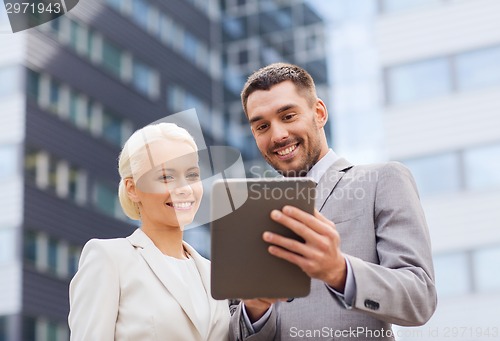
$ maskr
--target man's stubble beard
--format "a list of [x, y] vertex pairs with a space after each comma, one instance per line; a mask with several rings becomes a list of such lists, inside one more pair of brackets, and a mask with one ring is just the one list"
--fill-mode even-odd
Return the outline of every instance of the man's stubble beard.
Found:
[[[300, 162], [298, 169], [291, 169], [287, 170], [278, 168], [279, 164], [279, 161], [275, 163], [268, 157], [262, 153], [261, 153], [266, 160], [266, 162], [274, 168], [277, 172], [285, 177], [305, 177], [311, 168], [318, 162], [321, 152], [321, 143], [319, 133], [315, 135], [315, 140], [310, 139], [308, 143], [311, 143], [309, 150], [305, 150], [305, 158], [304, 162]], [[300, 148], [305, 148], [304, 139], [300, 138], [296, 140], [300, 143]], [[313, 131], [319, 131], [313, 117]], [[273, 149], [276, 147], [274, 145]]]

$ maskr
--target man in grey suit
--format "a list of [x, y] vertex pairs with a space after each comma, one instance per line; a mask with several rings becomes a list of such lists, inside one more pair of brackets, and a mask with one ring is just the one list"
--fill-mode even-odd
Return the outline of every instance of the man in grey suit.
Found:
[[310, 176], [317, 182], [316, 195], [316, 210], [313, 216], [291, 206], [271, 213], [273, 219], [294, 231], [304, 239], [304, 243], [266, 232], [262, 238], [270, 244], [269, 253], [297, 265], [312, 278], [311, 292], [307, 297], [297, 298], [290, 302], [266, 298], [246, 300], [232, 306], [230, 337], [234, 340], [295, 340], [299, 339], [322, 340], [395, 340], [391, 325], [416, 326], [424, 324], [434, 313], [437, 301], [428, 229], [413, 178], [404, 166], [396, 162], [357, 166], [338, 156], [328, 147], [324, 129], [328, 116], [327, 108], [322, 100], [317, 97], [313, 80], [306, 71], [296, 65], [277, 63], [258, 70], [250, 76], [241, 94], [242, 103], [258, 147], [267, 162], [285, 176]]

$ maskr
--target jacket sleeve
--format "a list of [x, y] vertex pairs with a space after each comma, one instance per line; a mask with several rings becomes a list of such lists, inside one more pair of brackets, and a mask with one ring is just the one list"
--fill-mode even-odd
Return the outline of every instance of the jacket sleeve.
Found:
[[109, 254], [104, 241], [93, 239], [84, 246], [79, 263], [79, 269], [70, 284], [69, 290], [70, 304], [70, 311], [68, 319], [72, 341], [89, 340], [113, 341], [115, 337], [115, 326], [118, 314], [119, 296], [120, 291], [119, 284], [119, 274], [118, 269]]
[[277, 336], [277, 318], [278, 316], [276, 312], [278, 310], [279, 302], [275, 304], [270, 316], [259, 332], [256, 333], [252, 333], [247, 326], [244, 320], [242, 309], [242, 302], [236, 303], [236, 302], [230, 306], [231, 315], [231, 319], [229, 331], [230, 341], [264, 341], [275, 340]]
[[387, 322], [405, 326], [416, 326], [424, 324], [432, 315], [436, 309], [437, 301], [434, 278], [429, 232], [413, 178], [407, 168], [400, 164], [392, 162], [380, 170], [374, 207], [375, 231], [377, 240], [376, 249], [379, 259], [379, 264], [373, 264], [352, 256], [348, 256], [351, 263], [356, 283], [356, 293], [353, 309], [358, 309], [376, 318]]

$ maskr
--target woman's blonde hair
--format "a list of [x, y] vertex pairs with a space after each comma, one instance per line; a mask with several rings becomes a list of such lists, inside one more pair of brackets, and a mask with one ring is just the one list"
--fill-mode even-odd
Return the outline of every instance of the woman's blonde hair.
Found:
[[164, 141], [180, 141], [188, 143], [193, 148], [196, 153], [197, 147], [193, 137], [184, 129], [172, 123], [159, 123], [146, 126], [134, 132], [126, 142], [120, 154], [118, 162], [118, 170], [121, 178], [118, 191], [119, 200], [124, 213], [130, 218], [134, 220], [140, 220], [140, 215], [138, 205], [129, 198], [125, 184], [125, 179], [129, 178], [135, 181], [143, 174], [152, 168], [149, 162], [148, 151], [149, 145], [155, 141], [161, 140]]

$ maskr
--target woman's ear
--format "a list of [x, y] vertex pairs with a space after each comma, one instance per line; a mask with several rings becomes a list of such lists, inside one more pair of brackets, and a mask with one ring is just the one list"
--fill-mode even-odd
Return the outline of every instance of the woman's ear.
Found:
[[328, 119], [328, 112], [325, 103], [319, 98], [317, 98], [315, 107], [316, 115], [316, 121], [318, 125], [320, 128], [324, 127]]
[[138, 203], [140, 200], [137, 193], [136, 188], [136, 186], [134, 180], [131, 178], [127, 178], [123, 180], [125, 181], [124, 182], [127, 194], [132, 201], [136, 203]]

